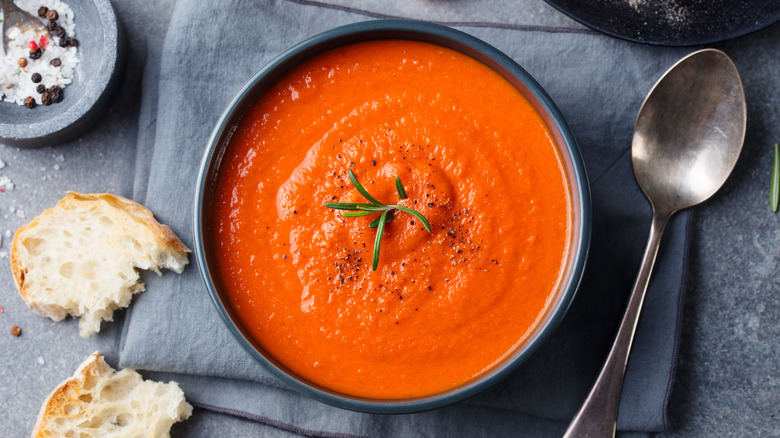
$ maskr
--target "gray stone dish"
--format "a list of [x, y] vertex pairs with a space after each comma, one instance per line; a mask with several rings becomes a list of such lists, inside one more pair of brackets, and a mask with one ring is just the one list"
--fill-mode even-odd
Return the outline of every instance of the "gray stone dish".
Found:
[[[473, 396], [508, 376], [532, 355], [549, 337], [561, 321], [573, 298], [581, 280], [589, 248], [591, 229], [591, 206], [589, 186], [579, 149], [563, 116], [547, 94], [529, 74], [509, 57], [481, 40], [454, 29], [422, 22], [389, 20], [357, 23], [333, 29], [306, 40], [287, 50], [257, 72], [230, 103], [219, 120], [207, 144], [197, 182], [194, 204], [194, 238], [196, 258], [203, 280], [219, 315], [238, 343], [263, 368], [290, 387], [312, 398], [341, 408], [364, 412], [392, 414], [417, 412], [438, 408]], [[252, 339], [232, 310], [230, 302], [221, 292], [221, 281], [213, 267], [215, 256], [212, 247], [209, 215], [212, 210], [214, 182], [218, 179], [222, 157], [230, 152], [229, 142], [236, 125], [246, 110], [274, 81], [299, 63], [331, 49], [352, 43], [378, 39], [403, 39], [427, 42], [459, 51], [491, 67], [518, 88], [544, 118], [558, 146], [569, 182], [572, 196], [572, 223], [573, 235], [563, 276], [547, 313], [530, 337], [504, 360], [493, 368], [464, 385], [442, 393], [413, 399], [393, 400], [367, 399], [336, 392], [316, 385], [296, 375], [277, 361]]]
[[81, 136], [100, 119], [118, 88], [124, 68], [125, 36], [121, 25], [109, 0], [72, 0], [66, 2], [73, 11], [81, 60], [72, 83], [63, 89], [64, 99], [59, 103], [47, 106], [39, 105], [32, 109], [10, 102], [0, 102], [0, 143], [21, 147], [42, 147], [63, 143]]

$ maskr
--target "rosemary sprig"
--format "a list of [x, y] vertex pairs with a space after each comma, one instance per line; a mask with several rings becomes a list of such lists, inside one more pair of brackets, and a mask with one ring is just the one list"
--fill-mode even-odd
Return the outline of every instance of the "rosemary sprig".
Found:
[[[369, 203], [325, 203], [325, 207], [340, 210], [348, 210], [341, 214], [345, 217], [360, 217], [382, 212], [380, 216], [369, 223], [369, 227], [377, 229], [373, 252], [372, 270], [376, 270], [378, 265], [380, 248], [385, 225], [393, 219], [396, 210], [413, 215], [420, 221], [428, 232], [433, 232], [427, 219], [419, 212], [413, 209], [400, 205], [387, 205], [380, 202], [366, 191], [367, 190], [360, 184], [352, 170], [348, 168], [348, 175], [350, 180], [359, 193], [369, 201]], [[407, 195], [402, 183], [398, 176], [395, 181], [396, 189], [400, 199], [406, 199]]]
[[778, 209], [778, 204], [780, 200], [780, 147], [777, 142], [774, 144], [773, 161], [770, 190], [770, 208], [775, 213]]

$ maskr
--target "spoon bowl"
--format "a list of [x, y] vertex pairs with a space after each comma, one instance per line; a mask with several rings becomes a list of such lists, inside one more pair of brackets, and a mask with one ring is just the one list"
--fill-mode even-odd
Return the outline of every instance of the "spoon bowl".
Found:
[[640, 109], [635, 125], [632, 146], [632, 163], [637, 182], [652, 206], [652, 219], [648, 241], [626, 309], [610, 352], [594, 386], [563, 437], [614, 437], [625, 370], [634, 335], [665, 225], [676, 211], [696, 205], [711, 197], [724, 183], [735, 165], [743, 144], [746, 130], [746, 104], [741, 80], [735, 65], [722, 51], [705, 49], [691, 54], [672, 66], [654, 86]]
[[701, 203], [712, 196], [723, 184], [735, 165], [743, 143], [746, 129], [746, 105], [741, 81], [735, 65], [722, 51], [706, 49], [694, 53], [680, 60], [654, 87], [644, 102], [635, 123], [632, 147], [632, 161], [635, 177], [640, 187], [656, 208], [675, 211]]
[[19, 28], [23, 33], [32, 29], [38, 35], [44, 35], [50, 39], [50, 35], [47, 29], [38, 18], [28, 13], [20, 8], [11, 0], [0, 0], [0, 8], [2, 8], [2, 13], [4, 22], [3, 31], [3, 44], [4, 54], [7, 51], [10, 43], [6, 31], [6, 26], [14, 26]]

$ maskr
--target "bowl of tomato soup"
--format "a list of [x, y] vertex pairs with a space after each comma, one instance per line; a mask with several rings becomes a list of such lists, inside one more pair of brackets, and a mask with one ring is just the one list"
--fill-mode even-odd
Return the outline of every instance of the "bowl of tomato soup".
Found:
[[208, 143], [197, 183], [194, 216], [196, 254], [202, 277], [219, 315], [243, 349], [264, 368], [292, 388], [325, 403], [363, 412], [404, 413], [432, 409], [465, 399], [500, 381], [526, 361], [557, 327], [574, 296], [584, 270], [590, 236], [590, 200], [587, 179], [578, 147], [561, 113], [540, 85], [513, 60], [481, 40], [447, 27], [412, 21], [372, 21], [339, 27], [299, 43], [267, 64], [246, 83], [221, 116]]

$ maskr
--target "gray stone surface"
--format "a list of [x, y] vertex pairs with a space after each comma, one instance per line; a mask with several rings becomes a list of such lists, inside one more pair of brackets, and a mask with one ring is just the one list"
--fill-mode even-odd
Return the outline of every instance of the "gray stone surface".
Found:
[[[731, 42], [714, 45], [731, 55], [742, 73], [748, 100], [748, 132], [744, 152], [723, 191], [696, 211], [677, 377], [669, 414], [673, 428], [665, 437], [780, 436], [780, 353], [776, 352], [780, 339], [780, 282], [776, 274], [780, 257], [780, 215], [771, 213], [768, 207], [771, 143], [780, 140], [780, 57], [780, 24]], [[119, 95], [97, 127], [79, 139], [62, 146], [33, 150], [0, 146], [0, 182], [7, 177], [15, 187], [0, 193], [0, 315], [0, 435], [11, 437], [29, 436], [42, 400], [55, 385], [70, 375], [87, 355], [98, 348], [110, 353], [123, 313], [118, 312], [115, 323], [104, 324], [103, 332], [87, 340], [78, 337], [74, 319], [56, 323], [31, 313], [17, 295], [8, 265], [9, 234], [61, 198], [65, 190], [92, 192], [106, 191], [128, 196], [133, 193], [137, 158], [141, 163], [148, 141], [136, 137], [137, 123], [155, 123], [138, 117], [141, 96], [141, 83], [147, 61], [154, 60], [172, 10], [172, 1], [125, 0], [113, 2], [129, 36], [127, 73]], [[173, 427], [174, 437], [246, 436], [291, 437], [291, 433], [249, 421], [196, 409], [192, 419]], [[539, 6], [522, 17], [535, 23], [577, 25], [539, 1]], [[481, 2], [428, 2], [423, 15], [414, 17], [446, 20], [447, 7], [473, 7]], [[23, 329], [20, 337], [9, 335], [13, 324]], [[404, 13], [388, 6], [387, 14]], [[117, 359], [109, 354], [108, 361], [115, 366]], [[359, 4], [345, 0], [342, 4]]]

